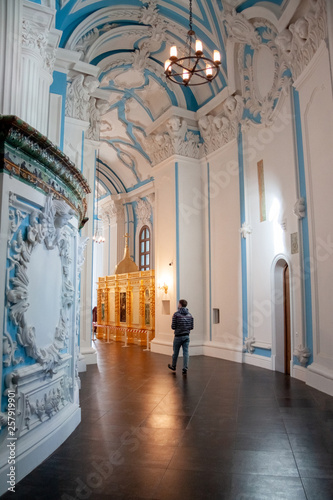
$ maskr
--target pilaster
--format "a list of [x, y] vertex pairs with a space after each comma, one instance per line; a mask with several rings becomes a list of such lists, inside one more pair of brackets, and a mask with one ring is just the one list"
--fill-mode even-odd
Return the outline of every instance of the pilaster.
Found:
[[0, 3], [0, 37], [1, 41], [0, 46], [0, 113], [6, 115], [19, 115], [21, 98], [20, 86], [21, 82], [21, 74], [20, 70], [21, 58], [21, 47], [20, 38], [22, 19], [22, 4], [21, 0], [2, 0]]

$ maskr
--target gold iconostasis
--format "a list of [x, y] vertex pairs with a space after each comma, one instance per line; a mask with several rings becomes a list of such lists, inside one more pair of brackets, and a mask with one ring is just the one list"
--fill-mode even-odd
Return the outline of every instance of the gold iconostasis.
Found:
[[98, 281], [97, 296], [97, 324], [102, 326], [97, 326], [97, 338], [102, 339], [106, 339], [108, 335], [110, 340], [117, 340], [129, 343], [136, 343], [140, 345], [146, 345], [154, 338], [155, 324], [155, 285], [154, 270], [138, 271], [129, 273], [117, 274], [110, 276], [100, 277]]

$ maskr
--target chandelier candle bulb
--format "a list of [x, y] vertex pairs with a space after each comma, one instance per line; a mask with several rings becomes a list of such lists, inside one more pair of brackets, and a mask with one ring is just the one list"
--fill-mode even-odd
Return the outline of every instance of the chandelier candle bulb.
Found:
[[165, 72], [170, 73], [171, 73], [171, 69], [170, 65], [171, 63], [171, 59], [170, 61], [169, 59], [165, 61], [164, 66]]
[[220, 52], [218, 50], [214, 50], [213, 56], [214, 62], [217, 65], [221, 64], [221, 59]]
[[175, 46], [171, 46], [170, 51], [170, 60], [173, 61], [177, 59], [177, 47]]
[[213, 76], [213, 69], [211, 65], [207, 64], [206, 65], [206, 74], [207, 78], [212, 78]]
[[202, 42], [200, 40], [196, 40], [195, 47], [195, 53], [198, 57], [199, 56], [203, 54], [203, 49]]
[[190, 77], [189, 72], [188, 70], [184, 69], [183, 70], [183, 76], [182, 74], [183, 81], [188, 81]]

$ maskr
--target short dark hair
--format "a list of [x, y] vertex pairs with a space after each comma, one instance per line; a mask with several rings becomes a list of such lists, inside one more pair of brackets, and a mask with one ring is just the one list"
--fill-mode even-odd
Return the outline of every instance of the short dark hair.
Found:
[[188, 302], [186, 302], [188, 301], [184, 299], [180, 299], [179, 302], [179, 304], [183, 307], [187, 307]]

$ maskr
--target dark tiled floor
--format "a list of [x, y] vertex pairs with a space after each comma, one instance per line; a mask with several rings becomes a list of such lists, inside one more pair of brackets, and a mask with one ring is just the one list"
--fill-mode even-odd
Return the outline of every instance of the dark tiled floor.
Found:
[[121, 343], [105, 344], [97, 340], [98, 366], [89, 366], [86, 373], [81, 374], [82, 386], [81, 393], [82, 423], [62, 446], [50, 457], [17, 485], [15, 498], [42, 500], [106, 499], [199, 500], [213, 499], [246, 500], [333, 500], [333, 398], [306, 386], [301, 382], [283, 375], [254, 367], [201, 356], [191, 358], [189, 374], [185, 377], [181, 375], [181, 365], [176, 374], [167, 369], [168, 357], [148, 352], [137, 346], [124, 349]]

